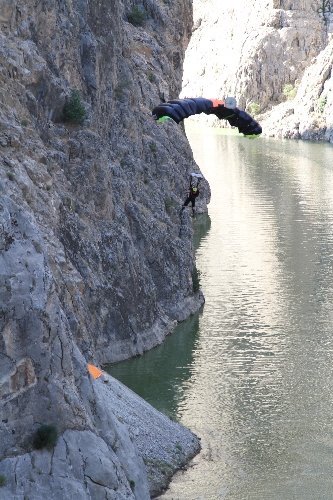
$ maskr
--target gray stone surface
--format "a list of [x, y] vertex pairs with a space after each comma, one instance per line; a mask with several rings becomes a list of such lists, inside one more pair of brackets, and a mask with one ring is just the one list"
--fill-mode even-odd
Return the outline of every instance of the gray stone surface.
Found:
[[[187, 96], [202, 95], [209, 97], [222, 98], [227, 95], [235, 95], [239, 106], [256, 115], [263, 127], [263, 134], [269, 136], [300, 139], [325, 140], [332, 142], [332, 81], [331, 77], [333, 18], [326, 5], [326, 13], [321, 12], [324, 3], [311, 0], [254, 0], [224, 1], [222, 10], [220, 0], [195, 0], [194, 5], [194, 30], [184, 64], [184, 83], [182, 94]], [[212, 126], [225, 126], [226, 122], [209, 117], [199, 116], [200, 121], [206, 121]]]
[[[194, 265], [191, 220], [179, 218], [179, 211], [188, 183], [188, 173], [197, 168], [182, 127], [172, 123], [159, 126], [151, 118], [151, 109], [164, 98], [177, 97], [181, 86], [182, 63], [191, 30], [192, 8], [190, 1], [177, 0], [173, 2], [142, 0], [147, 19], [141, 27], [127, 22], [134, 4], [131, 0], [89, 2], [80, 0], [61, 2], [22, 0], [0, 0], [0, 396], [0, 471], [8, 482], [0, 490], [0, 499], [149, 498], [150, 492], [165, 485], [165, 478], [159, 482], [143, 460], [147, 453], [132, 439], [129, 424], [120, 423], [111, 402], [113, 393], [93, 382], [87, 372], [87, 361], [99, 365], [139, 354], [162, 342], [176, 324], [201, 306], [204, 297], [193, 292], [191, 273]], [[41, 424], [56, 425], [60, 437], [54, 451], [33, 451], [32, 436]], [[63, 122], [63, 108], [73, 89], [79, 91], [87, 115], [81, 125]], [[188, 457], [198, 450], [198, 443], [187, 430], [182, 430]], [[155, 423], [156, 413], [147, 409], [146, 430]], [[161, 442], [169, 442], [171, 422], [161, 434]], [[208, 201], [210, 188], [206, 185], [201, 199]], [[169, 476], [179, 465], [170, 459]], [[155, 460], [153, 451], [148, 459]]]
[[332, 72], [333, 50], [333, 40], [330, 40], [328, 44], [318, 55], [306, 70], [299, 84], [295, 98], [288, 101], [277, 106], [263, 117], [265, 128], [265, 133], [270, 136], [286, 138], [310, 140], [323, 140], [333, 143], [333, 102], [332, 91], [333, 85]]

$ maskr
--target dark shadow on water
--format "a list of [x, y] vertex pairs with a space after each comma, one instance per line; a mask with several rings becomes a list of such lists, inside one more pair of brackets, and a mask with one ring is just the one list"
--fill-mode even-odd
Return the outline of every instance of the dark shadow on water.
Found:
[[[162, 345], [156, 347], [140, 356], [111, 365], [105, 367], [106, 371], [124, 384], [148, 402], [158, 410], [176, 419], [188, 382], [191, 377], [191, 370], [199, 329], [199, 319], [202, 311], [200, 311], [178, 325], [172, 334], [167, 337]], [[206, 213], [197, 215], [194, 220], [194, 237], [193, 242], [195, 250], [199, 247], [200, 241], [209, 231], [211, 224], [210, 216]]]
[[171, 335], [167, 337], [163, 344], [147, 352], [142, 356], [124, 361], [117, 364], [106, 367], [106, 371], [135, 392], [160, 411], [173, 418], [177, 416], [177, 409], [182, 398], [183, 390], [183, 384], [191, 377], [191, 367], [193, 359], [193, 352], [199, 328], [199, 312], [187, 320], [179, 324]]
[[194, 230], [193, 243], [195, 251], [197, 250], [203, 237], [205, 237], [208, 233], [211, 227], [211, 220], [207, 212], [202, 214], [197, 214], [194, 220]]

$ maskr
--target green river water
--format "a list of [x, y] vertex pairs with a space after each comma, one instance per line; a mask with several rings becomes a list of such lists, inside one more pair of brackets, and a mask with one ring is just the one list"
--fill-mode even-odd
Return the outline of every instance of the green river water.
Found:
[[157, 408], [190, 428], [202, 438], [202, 451], [193, 461], [187, 471], [178, 473], [161, 500], [333, 500], [333, 146], [326, 144], [264, 139], [249, 140], [239, 135], [220, 135], [212, 129], [197, 129], [192, 126], [186, 131], [196, 160], [211, 187], [212, 195], [208, 215], [199, 215], [194, 222], [196, 229], [196, 258], [206, 302], [202, 311], [185, 322], [160, 346], [141, 357], [115, 365], [110, 372]]

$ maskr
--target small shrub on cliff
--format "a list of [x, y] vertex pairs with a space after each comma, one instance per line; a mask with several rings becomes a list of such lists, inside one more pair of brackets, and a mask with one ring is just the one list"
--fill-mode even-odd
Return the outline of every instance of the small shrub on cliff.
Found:
[[134, 6], [130, 12], [128, 13], [127, 18], [128, 22], [135, 26], [143, 26], [147, 18], [146, 12], [141, 8], [138, 6]]
[[156, 153], [157, 151], [157, 147], [155, 143], [151, 142], [150, 144], [149, 142], [149, 148], [152, 153]]
[[193, 269], [192, 274], [192, 278], [193, 292], [195, 293], [199, 291], [200, 287], [200, 272], [195, 266]]
[[135, 487], [135, 481], [134, 480], [130, 480], [129, 483], [132, 491], [134, 491]]
[[49, 450], [53, 448], [57, 442], [58, 434], [56, 427], [53, 425], [43, 425], [37, 429], [33, 436], [33, 447], [36, 449], [41, 449], [46, 448]]
[[323, 113], [326, 105], [327, 103], [327, 96], [323, 97], [320, 97], [317, 102], [317, 108], [319, 113]]
[[7, 172], [7, 177], [10, 181], [14, 181], [15, 179], [15, 175], [11, 172]]
[[251, 103], [250, 103], [247, 108], [249, 113], [254, 116], [258, 115], [260, 111], [260, 105], [257, 103], [253, 103], [255, 102]]
[[81, 99], [80, 94], [77, 90], [73, 90], [68, 101], [66, 103], [63, 110], [63, 118], [65, 122], [80, 124], [82, 123], [86, 116], [86, 111], [82, 103]]
[[283, 88], [283, 93], [287, 100], [292, 100], [296, 96], [297, 90], [292, 84], [285, 84]]
[[6, 482], [6, 477], [4, 475], [0, 474], [0, 487], [1, 487], [5, 486]]
[[155, 83], [157, 80], [155, 75], [152, 71], [148, 71], [147, 76], [148, 80], [152, 83]]

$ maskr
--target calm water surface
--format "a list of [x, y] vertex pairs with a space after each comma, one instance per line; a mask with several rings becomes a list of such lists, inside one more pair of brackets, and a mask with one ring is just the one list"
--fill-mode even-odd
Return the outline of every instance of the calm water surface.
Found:
[[217, 134], [212, 130], [187, 128], [187, 133], [197, 162], [211, 186], [212, 196], [208, 216], [200, 216], [195, 222], [197, 229], [197, 266], [201, 273], [201, 284], [206, 300], [203, 311], [186, 322], [161, 346], [140, 358], [114, 366], [111, 373], [128, 385], [156, 407], [188, 426], [202, 438], [202, 450], [186, 472], [177, 474], [162, 500], [220, 500], [310, 500], [333, 499], [333, 147], [325, 144], [259, 139], [252, 141], [239, 136]]

